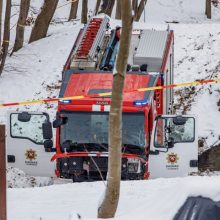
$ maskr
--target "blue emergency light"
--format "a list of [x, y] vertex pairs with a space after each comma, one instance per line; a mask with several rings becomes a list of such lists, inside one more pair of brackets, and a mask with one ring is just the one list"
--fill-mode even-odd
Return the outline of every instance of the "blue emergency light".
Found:
[[66, 104], [72, 103], [71, 102], [71, 100], [59, 100], [59, 102]]
[[136, 100], [136, 102], [135, 100], [133, 104], [136, 106], [144, 106], [148, 104], [148, 101], [144, 100]]

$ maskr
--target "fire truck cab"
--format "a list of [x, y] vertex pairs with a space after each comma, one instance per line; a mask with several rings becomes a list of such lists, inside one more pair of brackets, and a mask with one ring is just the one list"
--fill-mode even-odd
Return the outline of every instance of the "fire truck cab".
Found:
[[[107, 175], [108, 161], [108, 116], [110, 109], [113, 72], [120, 42], [120, 27], [110, 30], [108, 17], [94, 18], [80, 31], [63, 70], [63, 79], [59, 97], [61, 98], [58, 104], [56, 119], [53, 123], [56, 133], [55, 148], [52, 142], [52, 130], [49, 116], [45, 113], [9, 112], [8, 117], [8, 124], [7, 151], [9, 165], [20, 168], [29, 174], [35, 175], [46, 176], [55, 174], [62, 178], [71, 178], [75, 181], [81, 181], [105, 179]], [[123, 97], [122, 122], [122, 179], [143, 179], [161, 177], [181, 176], [197, 170], [197, 157], [198, 153], [196, 124], [194, 116], [182, 116], [172, 115], [173, 95], [173, 90], [168, 85], [173, 84], [173, 44], [174, 38], [172, 30], [157, 31], [153, 30], [133, 30]], [[168, 86], [166, 89], [154, 90], [146, 89], [155, 86]]]

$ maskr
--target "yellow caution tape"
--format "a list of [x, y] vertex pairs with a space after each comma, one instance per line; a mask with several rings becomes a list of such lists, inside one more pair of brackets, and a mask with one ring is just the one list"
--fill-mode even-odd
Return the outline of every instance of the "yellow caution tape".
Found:
[[[88, 95], [84, 95], [61, 98], [52, 98], [37, 100], [26, 101], [9, 103], [4, 103], [0, 104], [0, 107], [12, 106], [25, 105], [36, 104], [40, 103], [44, 103], [55, 102], [65, 100], [75, 100], [87, 98], [96, 97], [110, 96], [113, 93], [111, 92], [105, 92], [107, 93], [103, 93]], [[148, 91], [159, 90], [177, 87], [186, 87], [194, 85], [199, 85], [211, 83], [215, 83], [220, 82], [220, 78], [212, 78], [214, 79], [202, 80], [191, 82], [181, 83], [177, 84], [173, 84], [165, 86], [160, 86], [144, 88], [134, 89], [135, 90], [126, 91], [123, 93], [141, 92]]]

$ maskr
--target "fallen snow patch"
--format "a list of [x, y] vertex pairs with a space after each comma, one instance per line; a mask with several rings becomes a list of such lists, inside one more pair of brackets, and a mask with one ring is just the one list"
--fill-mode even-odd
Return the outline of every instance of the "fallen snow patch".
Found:
[[53, 180], [51, 178], [43, 177], [34, 177], [26, 175], [24, 172], [19, 169], [10, 167], [8, 167], [7, 170], [7, 184], [8, 188], [19, 188], [36, 187], [47, 186], [53, 184]]

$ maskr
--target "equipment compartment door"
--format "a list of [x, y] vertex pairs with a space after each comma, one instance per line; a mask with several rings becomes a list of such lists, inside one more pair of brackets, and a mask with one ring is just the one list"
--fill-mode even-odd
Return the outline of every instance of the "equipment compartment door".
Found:
[[20, 112], [8, 112], [7, 129], [7, 136], [6, 140], [7, 152], [8, 166], [16, 167], [22, 170], [27, 174], [35, 176], [54, 176], [55, 167], [55, 163], [50, 161], [51, 158], [54, 153], [52, 152], [46, 152], [44, 146], [44, 140], [42, 127], [44, 122], [49, 122], [49, 116], [45, 113], [27, 113], [27, 117], [22, 119], [18, 116]]

